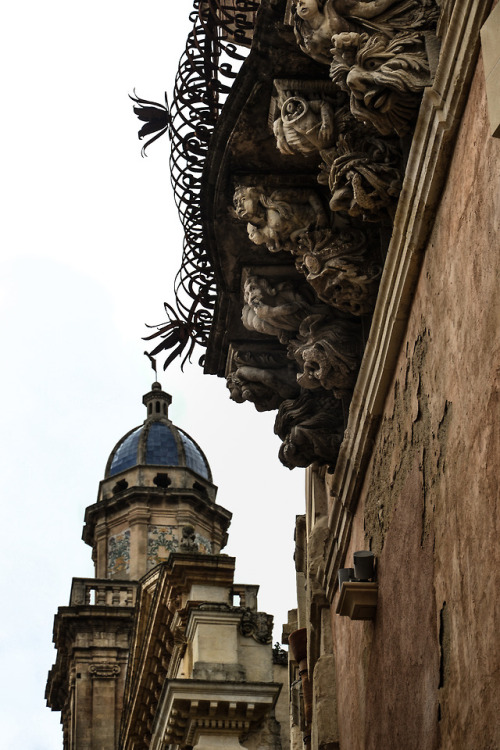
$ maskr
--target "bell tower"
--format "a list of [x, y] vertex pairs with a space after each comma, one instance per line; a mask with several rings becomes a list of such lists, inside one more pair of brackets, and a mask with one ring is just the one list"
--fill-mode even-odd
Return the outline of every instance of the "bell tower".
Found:
[[[197, 443], [184, 431], [172, 424], [168, 412], [172, 398], [156, 381], [142, 399], [147, 412], [144, 422], [126, 433], [114, 447], [107, 462], [104, 477], [99, 486], [97, 501], [86, 509], [83, 538], [91, 547], [95, 568], [95, 579], [73, 578], [69, 606], [59, 608], [54, 624], [54, 641], [57, 651], [57, 659], [48, 676], [46, 695], [48, 705], [61, 713], [65, 750], [117, 750], [127, 671], [142, 579], [171, 558], [185, 555], [197, 565], [203, 556], [216, 561], [226, 542], [231, 513], [215, 503], [217, 491], [207, 459]], [[225, 596], [229, 602], [234, 560], [226, 557]]]

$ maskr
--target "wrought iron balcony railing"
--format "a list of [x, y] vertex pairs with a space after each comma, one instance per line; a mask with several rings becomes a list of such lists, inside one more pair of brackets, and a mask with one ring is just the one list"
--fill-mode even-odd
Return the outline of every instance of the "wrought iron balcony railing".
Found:
[[[169, 352], [164, 364], [164, 370], [178, 356], [182, 356], [182, 366], [191, 356], [197, 344], [206, 348], [216, 299], [216, 282], [204, 245], [202, 230], [200, 195], [202, 174], [212, 133], [233, 82], [251, 44], [256, 15], [261, 0], [195, 0], [191, 17], [194, 26], [188, 36], [185, 51], [180, 60], [170, 108], [137, 98], [136, 115], [147, 121], [147, 115], [141, 114], [152, 105], [164, 111], [162, 132], [168, 131], [171, 143], [170, 168], [175, 201], [184, 229], [183, 261], [174, 283], [175, 306], [165, 303], [167, 322], [154, 326], [155, 332], [146, 339], [162, 339], [150, 353], [151, 357], [163, 351]], [[150, 134], [162, 126], [148, 129], [146, 125], [143, 131]]]

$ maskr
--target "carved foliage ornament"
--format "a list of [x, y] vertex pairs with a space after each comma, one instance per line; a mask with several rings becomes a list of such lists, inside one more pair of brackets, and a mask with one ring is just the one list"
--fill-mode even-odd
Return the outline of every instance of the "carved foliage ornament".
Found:
[[328, 182], [331, 194], [329, 205], [331, 212], [344, 212], [351, 216], [374, 222], [382, 221], [386, 212], [393, 220], [402, 184], [401, 157], [399, 146], [391, 140], [385, 140], [372, 134], [366, 134], [366, 128], [357, 126], [349, 133], [339, 135], [336, 147], [321, 152], [323, 173], [318, 178], [319, 182]]
[[375, 303], [381, 271], [381, 267], [372, 258], [365, 233], [355, 229], [340, 231], [325, 230], [303, 233], [298, 239], [296, 267], [304, 275], [320, 299], [337, 309], [358, 316], [371, 313]]

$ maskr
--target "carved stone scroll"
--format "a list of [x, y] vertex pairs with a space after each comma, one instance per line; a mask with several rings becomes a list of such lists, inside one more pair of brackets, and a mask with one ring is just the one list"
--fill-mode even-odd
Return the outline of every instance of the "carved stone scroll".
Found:
[[304, 390], [297, 399], [284, 401], [280, 406], [275, 423], [275, 432], [283, 441], [279, 454], [280, 461], [290, 469], [297, 467], [306, 467], [315, 462], [334, 466], [344, 434], [342, 404], [329, 393], [320, 389], [312, 391]]
[[265, 244], [272, 253], [292, 249], [295, 236], [303, 231], [313, 228], [323, 228], [328, 226], [328, 219], [319, 196], [313, 190], [298, 188], [268, 189], [264, 185], [252, 186], [239, 185], [234, 192], [234, 213], [236, 217], [247, 222], [247, 230], [250, 240], [257, 245]]
[[367, 314], [372, 312], [375, 304], [381, 272], [381, 266], [372, 260], [365, 232], [355, 229], [346, 229], [341, 231], [326, 230], [304, 233], [298, 239], [298, 254], [296, 260], [296, 268], [302, 272], [320, 299], [337, 309], [358, 316]]
[[101, 663], [91, 664], [89, 667], [89, 673], [92, 678], [97, 679], [115, 679], [119, 675], [120, 671], [120, 665], [113, 663], [106, 663]]
[[246, 637], [251, 637], [259, 643], [264, 644], [272, 643], [273, 616], [266, 613], [254, 611], [250, 609], [245, 609], [242, 615], [239, 626], [240, 633]]

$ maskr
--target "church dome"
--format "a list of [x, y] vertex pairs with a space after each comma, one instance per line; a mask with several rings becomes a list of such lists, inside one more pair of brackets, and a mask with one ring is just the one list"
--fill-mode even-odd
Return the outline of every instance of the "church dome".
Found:
[[174, 425], [168, 418], [168, 407], [172, 401], [170, 395], [162, 390], [160, 383], [154, 382], [151, 391], [142, 398], [147, 408], [147, 417], [143, 424], [131, 430], [118, 441], [110, 455], [106, 467], [105, 478], [111, 477], [135, 466], [187, 467], [203, 478], [211, 482], [212, 478], [210, 467], [204, 454], [195, 441], [185, 432]]

